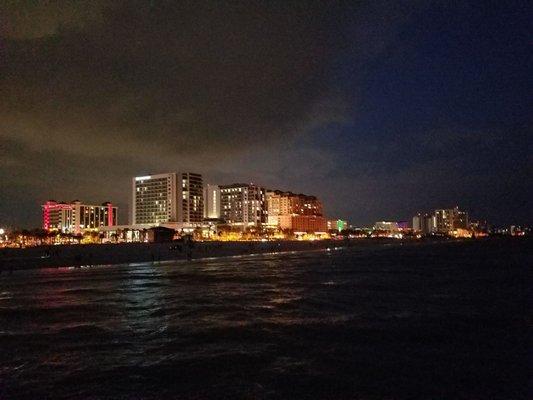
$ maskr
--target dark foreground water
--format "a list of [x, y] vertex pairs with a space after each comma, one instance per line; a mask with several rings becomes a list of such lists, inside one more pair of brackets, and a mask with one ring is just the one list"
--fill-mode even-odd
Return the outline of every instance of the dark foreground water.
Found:
[[206, 399], [520, 399], [528, 396], [528, 334], [530, 326], [528, 293], [532, 255], [527, 240], [493, 240], [480, 242], [410, 245], [248, 257], [190, 262], [105, 266], [72, 269], [24, 271], [0, 275], [0, 399], [81, 398], [157, 399], [162, 398]]

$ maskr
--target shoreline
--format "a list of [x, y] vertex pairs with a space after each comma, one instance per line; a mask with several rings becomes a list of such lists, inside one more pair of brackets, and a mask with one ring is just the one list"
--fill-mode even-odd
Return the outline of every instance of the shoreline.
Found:
[[182, 260], [187, 261], [251, 255], [270, 254], [277, 254], [287, 252], [300, 252], [322, 250], [329, 248], [357, 248], [364, 249], [395, 245], [416, 245], [436, 243], [469, 242], [473, 239], [434, 239], [428, 240], [406, 239], [372, 238], [358, 238], [356, 239], [334, 240], [329, 239], [313, 241], [284, 240], [263, 242], [259, 241], [249, 241], [221, 242], [217, 241], [193, 242], [190, 247], [182, 242], [148, 243], [92, 244], [48, 246], [41, 246], [18, 249], [10, 248], [0, 249], [0, 273], [18, 270], [25, 270], [100, 265], [100, 266], [120, 264], [172, 261]]
[[216, 241], [202, 242], [193, 242], [190, 247], [182, 242], [148, 243], [92, 244], [48, 246], [41, 246], [18, 249], [6, 248], [0, 250], [0, 273], [7, 271], [80, 266], [91, 265], [108, 265], [144, 262], [155, 262], [179, 260], [193, 260], [263, 254], [277, 254], [286, 252], [322, 250], [338, 247], [355, 247], [364, 248], [373, 247], [385, 244], [403, 244], [407, 242], [419, 242], [414, 240], [382, 239], [363, 239], [302, 241], [292, 240], [270, 241], [266, 242], [256, 241], [221, 242]]

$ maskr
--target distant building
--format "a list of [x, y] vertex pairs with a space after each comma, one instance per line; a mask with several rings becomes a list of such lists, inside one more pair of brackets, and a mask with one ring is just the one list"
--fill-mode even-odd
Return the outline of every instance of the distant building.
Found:
[[433, 215], [429, 214], [422, 214], [420, 213], [413, 217], [413, 230], [420, 233], [424, 235], [428, 235], [432, 233], [435, 229], [435, 219]]
[[419, 213], [413, 217], [412, 222], [412, 227], [414, 231], [421, 231], [422, 229], [422, 219], [423, 217], [421, 213]]
[[267, 192], [268, 225], [294, 231], [305, 232], [323, 232], [327, 231], [327, 222], [323, 215], [323, 208], [322, 204], [316, 197], [302, 194], [298, 194], [276, 190]]
[[531, 234], [531, 230], [529, 227], [525, 227], [513, 225], [512, 224], [509, 228], [505, 230], [506, 234], [510, 234], [512, 236], [524, 236], [529, 235]]
[[281, 199], [281, 191], [267, 191], [265, 197], [266, 206], [267, 210], [267, 225], [275, 227], [279, 227], [279, 217], [281, 213], [281, 203], [280, 205]]
[[63, 202], [57, 202], [53, 200], [50, 200], [41, 206], [42, 210], [43, 221], [42, 226], [44, 230], [51, 231], [57, 231], [66, 232], [70, 231], [72, 216], [72, 207], [70, 204]]
[[185, 224], [189, 224], [202, 223], [204, 211], [203, 188], [203, 184], [202, 175], [195, 173], [185, 172], [178, 175], [182, 179], [181, 189], [178, 185], [178, 198], [181, 199], [181, 207], [178, 207], [178, 222]]
[[375, 230], [384, 231], [391, 231], [391, 232], [399, 230], [399, 226], [398, 222], [386, 221], [379, 221], [375, 223], [374, 228]]
[[327, 229], [330, 230], [336, 230], [339, 232], [344, 231], [342, 230], [348, 229], [349, 225], [347, 221], [338, 219], [339, 220], [328, 220], [327, 223]]
[[468, 219], [468, 215], [465, 211], [460, 211], [458, 207], [451, 209], [443, 209], [435, 210], [434, 217], [434, 228], [436, 232], [448, 234], [459, 229], [467, 230], [469, 227]]
[[204, 187], [204, 218], [211, 219], [217, 219], [221, 217], [221, 201], [220, 188], [218, 185], [208, 184]]
[[131, 223], [135, 225], [155, 225], [173, 222], [186, 224], [201, 223], [203, 219], [203, 184], [202, 175], [188, 172], [182, 173], [172, 172], [132, 178], [132, 200]]
[[116, 226], [118, 213], [116, 205], [114, 207], [111, 202], [106, 202], [101, 205], [92, 205], [84, 204], [77, 200], [70, 203], [58, 202], [51, 200], [45, 203], [42, 207], [43, 215], [43, 230], [79, 234], [85, 231], [97, 229], [103, 227]]
[[487, 221], [480, 220], [478, 221], [471, 221], [469, 224], [470, 231], [477, 237], [482, 236], [488, 236], [488, 235], [490, 231], [490, 227]]
[[409, 225], [407, 221], [398, 221], [398, 229], [403, 231], [409, 229]]
[[265, 189], [259, 186], [252, 184], [238, 184], [220, 186], [221, 210], [221, 217], [229, 224], [235, 226], [240, 226], [244, 228], [251, 227], [259, 227], [266, 223], [267, 217], [265, 202]]
[[294, 232], [306, 232], [310, 233], [327, 232], [327, 222], [325, 218], [321, 216], [313, 215], [296, 215], [290, 217], [290, 229]]

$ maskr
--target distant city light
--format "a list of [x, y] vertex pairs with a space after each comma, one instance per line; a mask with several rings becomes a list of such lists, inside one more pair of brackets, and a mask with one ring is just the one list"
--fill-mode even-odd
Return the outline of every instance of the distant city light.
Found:
[[151, 179], [151, 176], [143, 176], [139, 177], [136, 177], [135, 180], [138, 181]]

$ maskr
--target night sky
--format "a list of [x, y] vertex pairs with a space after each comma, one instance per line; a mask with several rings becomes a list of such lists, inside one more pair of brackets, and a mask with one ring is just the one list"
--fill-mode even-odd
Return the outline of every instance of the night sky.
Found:
[[314, 194], [324, 201], [327, 217], [344, 218], [361, 227], [377, 220], [410, 220], [414, 213], [459, 205], [475, 218], [485, 218], [494, 224], [533, 223], [530, 204], [532, 175], [531, 144], [533, 105], [531, 8], [526, 1], [472, 1], [266, 2], [89, 1], [4, 1], [0, 4], [0, 225], [35, 227], [40, 225], [40, 205], [48, 199], [101, 203], [108, 200], [120, 205], [120, 223], [126, 223], [132, 176], [181, 170], [202, 173], [208, 183], [254, 182], [270, 188]]

